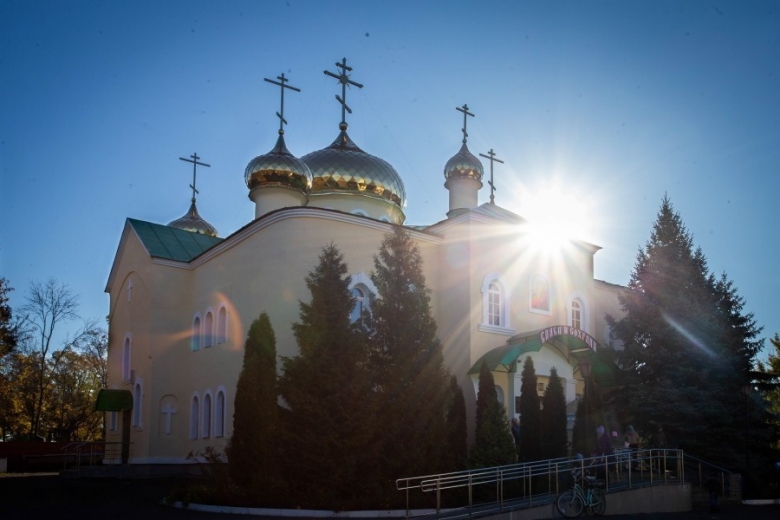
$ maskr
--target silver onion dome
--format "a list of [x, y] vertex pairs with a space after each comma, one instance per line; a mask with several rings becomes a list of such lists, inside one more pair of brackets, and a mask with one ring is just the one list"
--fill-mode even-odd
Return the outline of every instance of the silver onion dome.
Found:
[[304, 193], [308, 192], [312, 185], [312, 174], [306, 163], [292, 155], [286, 147], [283, 137], [283, 131], [280, 131], [280, 135], [273, 149], [268, 153], [254, 158], [247, 166], [245, 172], [245, 182], [250, 190], [262, 186], [280, 186], [298, 190]]
[[312, 175], [311, 194], [340, 193], [356, 193], [386, 200], [402, 208], [405, 202], [405, 189], [402, 179], [395, 169], [386, 161], [363, 151], [351, 140], [346, 131], [347, 126], [343, 121], [340, 126], [341, 132], [335, 141], [327, 148], [309, 153], [300, 159], [308, 165]]
[[195, 233], [198, 233], [214, 237], [218, 236], [217, 230], [200, 216], [197, 210], [195, 201], [193, 200], [188, 211], [184, 216], [169, 223], [168, 226]]
[[480, 182], [484, 173], [483, 166], [480, 160], [469, 151], [464, 139], [462, 146], [458, 153], [451, 158], [446, 164], [444, 170], [445, 179], [464, 178], [472, 178]]

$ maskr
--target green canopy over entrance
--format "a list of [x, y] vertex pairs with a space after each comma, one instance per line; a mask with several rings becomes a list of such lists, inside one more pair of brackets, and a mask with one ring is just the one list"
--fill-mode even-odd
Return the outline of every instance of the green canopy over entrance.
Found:
[[101, 389], [98, 394], [95, 409], [98, 411], [114, 411], [131, 410], [133, 407], [133, 397], [130, 390]]
[[506, 344], [485, 353], [469, 370], [468, 374], [478, 374], [482, 363], [485, 362], [490, 370], [494, 372], [517, 372], [517, 358], [529, 352], [539, 352], [543, 345], [556, 351], [572, 365], [579, 365], [579, 361], [587, 356], [592, 362], [592, 377], [597, 380], [602, 379], [612, 379], [612, 369], [597, 356], [597, 350], [600, 344], [591, 336], [582, 330], [567, 326], [554, 326], [538, 330], [518, 334], [509, 339]]

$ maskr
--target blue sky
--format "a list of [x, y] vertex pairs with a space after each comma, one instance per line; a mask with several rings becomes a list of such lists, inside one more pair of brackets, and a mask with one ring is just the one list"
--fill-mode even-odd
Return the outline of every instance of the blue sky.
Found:
[[[199, 212], [225, 237], [251, 220], [254, 211], [242, 176], [248, 161], [272, 148], [278, 127], [279, 90], [262, 80], [284, 73], [301, 92], [285, 96], [286, 143], [298, 157], [327, 146], [338, 135], [337, 82], [322, 73], [345, 57], [354, 69], [352, 78], [366, 87], [348, 91], [350, 135], [359, 147], [392, 163], [406, 183], [408, 224], [430, 224], [445, 218], [448, 202], [442, 167], [460, 146], [462, 117], [454, 108], [467, 103], [476, 116], [469, 121], [469, 148], [475, 154], [493, 149], [504, 164], [496, 166], [496, 203], [531, 219], [553, 215], [574, 220], [579, 237], [604, 247], [596, 256], [595, 277], [614, 283], [627, 284], [638, 249], [646, 243], [664, 194], [668, 195], [715, 273], [727, 272], [767, 337], [780, 331], [780, 271], [777, 267], [780, 221], [780, 5], [776, 2], [679, 1], [455, 2], [166, 1], [162, 2], [0, 1], [0, 271], [16, 289], [10, 301], [18, 307], [29, 281], [56, 277], [81, 295], [81, 315], [101, 319], [108, 313], [108, 296], [103, 292], [126, 217], [165, 223], [184, 215], [189, 205], [192, 168], [178, 159], [196, 153], [212, 168], [199, 170]], [[489, 190], [482, 188], [480, 203], [489, 201]]]

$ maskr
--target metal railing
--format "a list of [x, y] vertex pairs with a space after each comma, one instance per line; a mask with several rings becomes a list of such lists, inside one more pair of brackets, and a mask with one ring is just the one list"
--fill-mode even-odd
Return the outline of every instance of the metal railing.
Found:
[[572, 470], [578, 469], [581, 479], [587, 473], [595, 473], [605, 481], [606, 492], [684, 481], [685, 472], [684, 453], [680, 450], [620, 450], [605, 459], [600, 457], [576, 459], [563, 458], [441, 474], [397, 479], [396, 488], [406, 493], [406, 516], [411, 517], [412, 493], [428, 494], [435, 493], [435, 514], [438, 519], [443, 513], [443, 496], [446, 492], [447, 516], [453, 518], [485, 514], [530, 507], [550, 503], [562, 491], [572, 486]]

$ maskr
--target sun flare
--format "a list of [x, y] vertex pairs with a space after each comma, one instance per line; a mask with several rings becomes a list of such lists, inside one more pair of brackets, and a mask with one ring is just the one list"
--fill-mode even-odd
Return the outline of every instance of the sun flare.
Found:
[[583, 240], [590, 232], [591, 223], [589, 206], [576, 190], [564, 188], [558, 181], [529, 191], [525, 194], [523, 207], [520, 213], [528, 220], [528, 230], [531, 241], [541, 246], [558, 246], [572, 239]]

